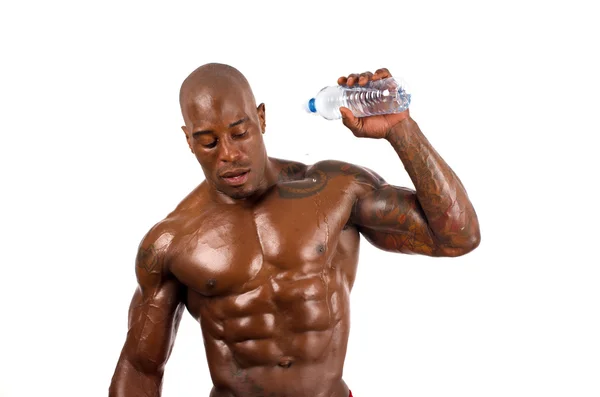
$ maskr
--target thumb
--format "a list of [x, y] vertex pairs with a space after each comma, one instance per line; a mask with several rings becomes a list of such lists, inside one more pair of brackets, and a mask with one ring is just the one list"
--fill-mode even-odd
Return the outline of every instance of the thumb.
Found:
[[359, 119], [360, 118], [355, 117], [353, 113], [348, 108], [344, 107], [340, 107], [340, 111], [342, 115], [342, 120], [343, 124], [351, 130], [356, 131], [360, 129], [361, 123]]

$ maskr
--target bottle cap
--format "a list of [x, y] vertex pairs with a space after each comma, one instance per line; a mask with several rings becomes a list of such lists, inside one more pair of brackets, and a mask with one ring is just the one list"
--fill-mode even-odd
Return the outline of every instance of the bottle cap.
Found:
[[315, 98], [311, 98], [309, 101], [305, 102], [303, 107], [306, 112], [311, 113], [316, 113], [315, 100]]

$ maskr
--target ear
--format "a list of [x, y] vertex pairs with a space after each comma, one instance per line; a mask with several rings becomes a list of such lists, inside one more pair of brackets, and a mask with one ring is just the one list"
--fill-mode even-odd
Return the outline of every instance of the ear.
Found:
[[191, 152], [194, 153], [193, 149], [192, 148], [190, 137], [190, 134], [189, 134], [186, 126], [183, 126], [181, 127], [186, 137], [186, 140], [188, 144], [188, 148], [189, 147]]
[[259, 119], [262, 133], [264, 134], [266, 130], [265, 108], [265, 107], [264, 103], [261, 103], [257, 108], [257, 112]]

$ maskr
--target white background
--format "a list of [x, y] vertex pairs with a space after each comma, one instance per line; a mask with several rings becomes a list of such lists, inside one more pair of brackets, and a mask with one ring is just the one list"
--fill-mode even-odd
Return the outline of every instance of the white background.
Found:
[[[248, 77], [258, 101], [266, 104], [267, 125], [266, 144], [270, 155], [310, 163], [324, 159], [344, 160], [372, 168], [394, 185], [413, 186], [388, 142], [356, 138], [339, 123], [304, 114], [299, 105], [325, 85], [335, 84], [338, 76], [385, 67], [408, 81], [414, 97], [410, 112], [432, 144], [462, 179], [479, 215], [483, 240], [478, 250], [457, 259], [436, 259], [380, 252], [363, 240], [357, 281], [352, 296], [352, 328], [344, 376], [356, 397], [387, 396], [600, 396], [600, 276], [598, 255], [597, 137], [599, 133], [598, 16], [584, 1], [408, 2], [306, 1], [293, 2], [94, 2], [37, 1], [3, 2], [0, 9], [1, 71], [0, 76], [1, 196], [0, 387], [1, 396], [105, 396], [125, 336], [128, 304], [135, 288], [134, 259], [140, 238], [203, 179], [202, 171], [185, 144], [178, 102], [179, 85], [192, 70], [207, 61], [232, 64]], [[164, 380], [164, 396], [207, 396], [211, 386], [199, 327], [186, 312]]]

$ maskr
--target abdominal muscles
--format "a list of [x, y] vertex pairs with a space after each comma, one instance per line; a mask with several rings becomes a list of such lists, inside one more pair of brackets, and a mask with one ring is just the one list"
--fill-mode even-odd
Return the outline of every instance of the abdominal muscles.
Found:
[[[292, 271], [265, 274], [266, 278], [258, 277], [248, 284], [241, 293], [224, 297], [202, 298], [195, 296], [203, 302], [198, 306], [210, 367], [221, 373], [223, 368], [245, 369], [261, 367], [290, 368], [324, 363], [337, 354], [345, 354], [348, 328], [348, 291], [340, 281], [340, 274], [333, 270], [330, 269], [304, 276]], [[342, 366], [343, 357], [339, 361]]]

